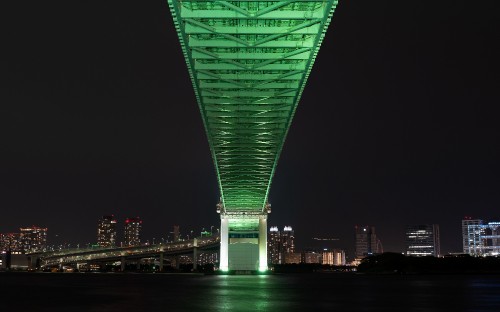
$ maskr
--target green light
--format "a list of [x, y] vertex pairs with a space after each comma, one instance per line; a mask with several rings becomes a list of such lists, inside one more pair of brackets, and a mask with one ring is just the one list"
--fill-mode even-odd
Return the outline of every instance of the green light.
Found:
[[216, 170], [223, 205], [226, 212], [262, 211], [266, 204], [271, 183], [284, 142], [297, 106], [338, 0], [245, 1], [181, 0], [168, 0], [204, 124]]

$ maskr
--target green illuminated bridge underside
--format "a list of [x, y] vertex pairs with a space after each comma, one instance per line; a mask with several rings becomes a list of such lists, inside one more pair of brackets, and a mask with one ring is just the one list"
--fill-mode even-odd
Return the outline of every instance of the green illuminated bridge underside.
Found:
[[255, 1], [243, 0], [221, 1], [207, 0], [168, 0], [206, 130], [217, 173], [222, 202], [226, 212], [262, 211], [265, 207], [274, 171], [295, 111], [337, 3], [336, 0]]

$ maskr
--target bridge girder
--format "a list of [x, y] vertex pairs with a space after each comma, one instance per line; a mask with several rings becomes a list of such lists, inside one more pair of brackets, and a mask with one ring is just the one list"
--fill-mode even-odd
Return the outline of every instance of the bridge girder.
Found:
[[224, 1], [210, 0], [168, 0], [203, 120], [216, 170], [221, 194], [221, 200], [226, 212], [237, 211], [248, 211], [265, 212], [271, 182], [284, 141], [303, 90], [338, 0], [293, 0], [271, 1], [239, 0]]

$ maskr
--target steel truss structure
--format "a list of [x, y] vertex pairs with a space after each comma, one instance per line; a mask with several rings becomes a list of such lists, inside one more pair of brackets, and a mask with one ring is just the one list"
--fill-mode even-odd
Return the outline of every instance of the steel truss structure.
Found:
[[265, 212], [271, 181], [293, 116], [337, 3], [337, 0], [305, 0], [271, 1], [235, 0], [227, 1], [205, 0], [168, 0], [206, 131], [218, 178], [221, 195], [221, 202], [225, 212]]

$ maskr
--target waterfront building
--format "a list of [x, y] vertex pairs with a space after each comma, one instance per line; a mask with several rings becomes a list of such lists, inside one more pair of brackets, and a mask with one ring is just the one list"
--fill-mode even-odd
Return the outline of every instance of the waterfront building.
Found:
[[[279, 232], [278, 227], [271, 227], [268, 234], [268, 263], [273, 264], [282, 264], [287, 263], [285, 259], [287, 254], [294, 254], [295, 252], [294, 232], [291, 226], [285, 226], [283, 231]], [[294, 256], [288, 256], [293, 258]], [[299, 261], [300, 264], [300, 258]]]
[[23, 251], [23, 245], [21, 241], [21, 233], [5, 233], [0, 235], [0, 251], [3, 252], [9, 251], [14, 252], [19, 252]]
[[324, 265], [330, 265], [341, 266], [346, 265], [345, 252], [344, 250], [336, 249], [331, 250], [325, 249], [322, 253], [322, 262], [320, 262]]
[[474, 256], [497, 256], [500, 252], [500, 222], [490, 222], [484, 225], [483, 220], [468, 218], [466, 217], [462, 222], [463, 252]]
[[106, 215], [101, 217], [98, 221], [97, 240], [97, 244], [101, 247], [105, 248], [116, 247], [116, 242], [117, 235], [116, 226], [117, 222], [113, 215]]
[[355, 226], [355, 254], [356, 258], [360, 259], [373, 254], [383, 253], [382, 245], [375, 232], [375, 226]]
[[294, 232], [291, 226], [285, 226], [283, 232], [281, 232], [281, 236], [282, 248], [281, 252], [284, 253], [294, 253], [295, 251], [294, 236]]
[[199, 266], [200, 265], [213, 264], [215, 265], [218, 261], [218, 253], [216, 252], [201, 252], [197, 257]]
[[136, 246], [140, 245], [140, 234], [142, 226], [142, 219], [141, 221], [139, 217], [134, 217], [136, 218], [128, 218], [125, 220], [124, 239], [124, 246]]
[[31, 226], [33, 227], [20, 228], [20, 238], [23, 251], [28, 252], [35, 252], [44, 250], [46, 246], [47, 242], [47, 228], [43, 228], [35, 226]]
[[462, 230], [463, 252], [464, 254], [477, 255], [481, 254], [482, 247], [484, 247], [480, 238], [485, 235], [485, 230], [479, 225], [483, 225], [483, 220], [479, 219], [473, 219], [469, 216], [465, 216], [462, 222]]
[[281, 256], [280, 252], [281, 246], [281, 239], [280, 230], [279, 232], [278, 227], [275, 226], [270, 228], [268, 235], [268, 262], [271, 264], [280, 264], [281, 260]]
[[301, 262], [302, 257], [301, 253], [297, 252], [292, 252], [288, 253], [283, 253], [282, 256], [284, 260], [284, 262], [282, 263], [289, 264], [300, 264]]
[[436, 224], [426, 224], [424, 225], [412, 225], [407, 227], [405, 238], [406, 248], [406, 255], [411, 256], [431, 256], [440, 257], [440, 243], [439, 226]]
[[321, 263], [322, 255], [321, 253], [313, 251], [305, 251], [307, 252], [302, 252], [301, 257], [301, 263], [312, 264], [317, 264]]

